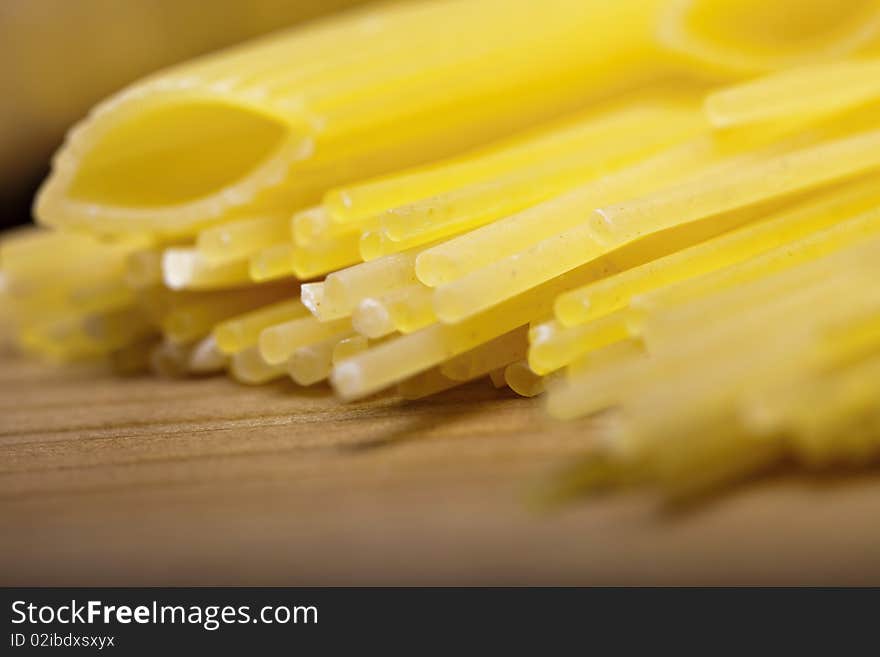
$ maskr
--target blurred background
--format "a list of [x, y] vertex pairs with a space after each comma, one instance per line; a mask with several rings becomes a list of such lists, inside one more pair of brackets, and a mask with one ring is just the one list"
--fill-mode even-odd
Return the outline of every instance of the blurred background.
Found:
[[0, 149], [0, 229], [28, 222], [33, 195], [48, 171], [51, 155], [62, 141], [65, 131], [98, 101], [144, 75], [168, 65], [359, 3], [365, 0], [171, 0], [1, 0], [0, 5]]

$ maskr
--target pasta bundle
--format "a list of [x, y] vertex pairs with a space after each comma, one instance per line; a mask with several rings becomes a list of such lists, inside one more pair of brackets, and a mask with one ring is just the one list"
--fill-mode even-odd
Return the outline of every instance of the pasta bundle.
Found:
[[39, 228], [4, 242], [2, 304], [21, 346], [60, 361], [104, 356], [124, 372], [146, 367], [171, 375], [227, 371], [240, 382], [257, 385], [288, 376], [302, 386], [328, 381], [341, 400], [355, 400], [391, 388], [413, 400], [482, 378], [527, 398], [542, 394], [550, 416], [568, 421], [613, 409], [605, 441], [560, 480], [558, 492], [605, 484], [655, 483], [674, 495], [695, 493], [791, 456], [810, 466], [864, 462], [880, 454], [880, 409], [867, 391], [876, 390], [880, 344], [880, 297], [874, 289], [880, 245], [880, 2], [863, 0], [845, 8], [830, 0], [766, 3], [743, 0], [549, 0], [435, 0], [372, 7], [158, 73], [105, 102], [73, 130], [36, 202]]

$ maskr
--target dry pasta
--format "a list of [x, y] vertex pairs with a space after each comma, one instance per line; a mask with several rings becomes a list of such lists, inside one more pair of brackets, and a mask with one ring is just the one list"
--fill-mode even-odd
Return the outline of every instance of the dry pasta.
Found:
[[289, 377], [300, 387], [327, 381], [342, 402], [385, 391], [414, 401], [478, 380], [542, 402], [551, 416], [569, 421], [605, 411], [602, 442], [561, 476], [556, 490], [569, 494], [593, 486], [654, 485], [672, 499], [708, 490], [788, 458], [813, 468], [880, 458], [880, 294], [880, 2], [823, 0], [547, 0], [412, 0], [364, 8], [156, 73], [105, 101], [70, 132], [36, 201], [37, 228], [4, 238], [0, 248], [0, 329], [27, 352], [52, 360], [108, 359], [118, 371], [188, 376], [222, 372], [253, 386]]

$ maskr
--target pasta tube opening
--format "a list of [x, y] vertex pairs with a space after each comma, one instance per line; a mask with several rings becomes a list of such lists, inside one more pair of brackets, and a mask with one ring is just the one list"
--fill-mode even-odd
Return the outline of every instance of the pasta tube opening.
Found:
[[880, 38], [880, 3], [876, 0], [783, 0], [772, 2], [761, 0], [673, 0], [660, 24], [660, 39], [666, 46], [707, 63], [727, 70], [756, 72], [842, 56], [867, 48], [875, 49]]
[[180, 204], [209, 196], [243, 178], [268, 157], [277, 151], [286, 134], [284, 126], [264, 116], [230, 105], [200, 101], [159, 106], [136, 114], [110, 128], [85, 154], [69, 188], [69, 196], [81, 201], [123, 206], [135, 205], [152, 207]]
[[261, 195], [284, 184], [291, 164], [308, 154], [312, 142], [308, 133], [292, 126], [290, 122], [246, 104], [199, 94], [133, 93], [116, 101], [111, 101], [73, 131], [37, 201], [36, 212], [42, 223], [114, 233], [147, 231], [169, 234], [190, 234], [197, 227], [210, 224], [241, 207], [259, 201]]

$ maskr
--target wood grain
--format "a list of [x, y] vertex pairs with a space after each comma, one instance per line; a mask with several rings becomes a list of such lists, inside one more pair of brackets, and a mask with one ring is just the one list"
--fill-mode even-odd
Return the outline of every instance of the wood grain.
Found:
[[243, 388], [221, 377], [186, 381], [115, 377], [99, 368], [54, 368], [7, 356], [0, 359], [0, 583], [7, 585], [198, 584], [880, 584], [880, 472], [812, 479], [791, 473], [756, 481], [686, 512], [664, 513], [650, 495], [636, 493], [589, 499], [552, 513], [534, 511], [526, 502], [530, 488], [590, 443], [592, 423], [556, 424], [544, 418], [539, 401], [518, 399], [479, 382], [423, 402], [404, 402], [387, 395], [347, 406], [336, 403], [326, 390], [302, 391], [288, 382], [261, 388]]

